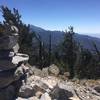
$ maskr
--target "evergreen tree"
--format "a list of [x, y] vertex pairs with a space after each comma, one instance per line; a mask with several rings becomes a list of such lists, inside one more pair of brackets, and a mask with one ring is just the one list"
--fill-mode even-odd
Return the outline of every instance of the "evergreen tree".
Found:
[[50, 32], [49, 39], [49, 62], [48, 60], [50, 66], [51, 62], [51, 34]]
[[77, 48], [76, 43], [74, 39], [74, 35], [75, 33], [73, 31], [73, 27], [71, 26], [70, 25], [68, 33], [67, 30], [64, 35], [64, 40], [62, 44], [62, 50], [63, 56], [63, 60], [66, 65], [68, 65], [68, 69], [70, 73], [70, 78], [73, 78], [75, 73], [74, 72], [74, 65], [76, 57], [76, 51], [75, 53], [76, 49], [76, 46]]

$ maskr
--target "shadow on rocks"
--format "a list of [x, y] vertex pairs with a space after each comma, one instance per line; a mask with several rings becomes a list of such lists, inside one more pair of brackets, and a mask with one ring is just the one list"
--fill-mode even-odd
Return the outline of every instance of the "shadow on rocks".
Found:
[[62, 89], [61, 90], [58, 86], [56, 87], [55, 87], [53, 91], [52, 91], [50, 95], [51, 95], [52, 99], [61, 100], [71, 100], [68, 98], [73, 97], [73, 94], [70, 92], [66, 90]]

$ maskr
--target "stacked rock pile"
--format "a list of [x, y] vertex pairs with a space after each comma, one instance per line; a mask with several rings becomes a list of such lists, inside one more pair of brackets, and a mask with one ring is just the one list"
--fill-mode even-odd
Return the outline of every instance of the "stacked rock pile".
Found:
[[26, 61], [27, 62], [29, 58], [29, 56], [25, 54], [18, 53], [19, 48], [18, 41], [18, 31], [17, 27], [13, 26], [11, 26], [11, 29], [16, 33], [12, 33], [8, 35], [8, 34], [0, 36], [0, 100], [14, 100], [16, 94], [16, 90], [18, 87], [18, 85], [19, 79], [21, 83], [21, 80], [25, 78], [26, 74], [26, 72], [28, 69], [25, 65]]

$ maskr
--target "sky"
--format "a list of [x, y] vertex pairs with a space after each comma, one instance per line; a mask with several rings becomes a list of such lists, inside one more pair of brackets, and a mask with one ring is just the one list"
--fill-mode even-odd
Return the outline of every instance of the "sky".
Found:
[[[100, 33], [100, 0], [0, 0], [0, 5], [4, 5], [9, 7], [10, 9], [15, 8], [17, 8], [22, 16], [22, 19], [24, 23], [29, 24], [35, 25], [43, 28], [49, 30], [61, 30], [61, 31], [66, 29], [70, 25], [74, 27], [74, 31], [80, 33], [85, 33], [89, 34], [91, 33], [95, 33], [95, 35]], [[1, 13], [0, 12], [0, 22], [2, 19]]]

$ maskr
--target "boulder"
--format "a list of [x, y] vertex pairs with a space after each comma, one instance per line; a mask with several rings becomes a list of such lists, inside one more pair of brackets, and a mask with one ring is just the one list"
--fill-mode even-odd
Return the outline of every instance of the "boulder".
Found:
[[58, 75], [60, 71], [58, 67], [56, 65], [52, 64], [53, 65], [49, 66], [49, 70], [48, 68], [50, 74], [56, 75], [57, 76]]
[[34, 90], [31, 86], [27, 85], [25, 85], [21, 86], [21, 87], [18, 94], [19, 96], [20, 97], [27, 98], [31, 97], [35, 95], [35, 91]]
[[57, 86], [56, 86], [51, 93], [51, 96], [53, 100], [55, 99], [56, 100], [70, 100], [68, 99], [74, 95], [69, 91], [62, 89]]

